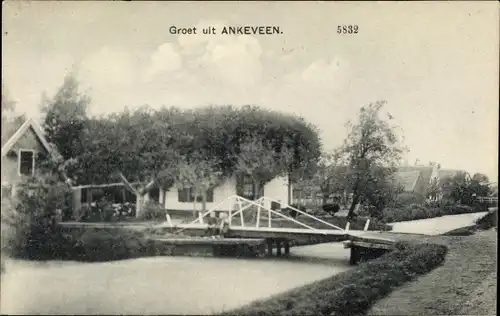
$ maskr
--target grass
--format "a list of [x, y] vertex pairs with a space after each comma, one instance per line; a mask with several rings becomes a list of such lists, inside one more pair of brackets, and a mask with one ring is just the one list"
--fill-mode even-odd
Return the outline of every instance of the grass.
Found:
[[[477, 315], [484, 314], [484, 309], [494, 306], [496, 298], [496, 287], [492, 282], [496, 282], [496, 231], [480, 231], [471, 236], [461, 237], [452, 236], [432, 237], [433, 242], [448, 246], [448, 254], [443, 265], [416, 280], [401, 287], [385, 298], [375, 303], [367, 315]], [[476, 297], [477, 293], [483, 291], [484, 295]], [[493, 310], [485, 313], [495, 314]]]
[[487, 230], [494, 227], [497, 227], [498, 217], [498, 209], [496, 208], [488, 212], [489, 213], [484, 216], [478, 219], [474, 225], [459, 228], [448, 232], [442, 235], [451, 236], [469, 236], [474, 234], [478, 231], [483, 230]]
[[417, 277], [430, 271], [443, 262], [447, 250], [445, 246], [425, 243], [420, 244], [400, 243], [397, 249], [375, 260], [360, 264], [357, 268], [315, 283], [283, 293], [262, 301], [258, 301], [238, 309], [227, 312], [225, 315], [358, 315], [362, 314], [377, 300], [385, 296], [395, 288]]

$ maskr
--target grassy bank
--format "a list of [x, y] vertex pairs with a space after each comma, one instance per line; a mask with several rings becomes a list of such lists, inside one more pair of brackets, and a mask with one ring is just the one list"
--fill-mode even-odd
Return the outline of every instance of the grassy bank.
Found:
[[443, 262], [447, 250], [445, 246], [432, 244], [421, 244], [399, 243], [397, 249], [375, 260], [363, 263], [355, 269], [309, 285], [284, 293], [262, 301], [258, 301], [236, 310], [229, 311], [224, 315], [357, 315], [362, 314], [377, 300], [385, 296], [395, 288], [417, 277], [430, 271]]
[[[375, 303], [368, 315], [473, 315], [496, 314], [496, 312], [480, 310], [478, 306], [495, 306], [496, 294], [496, 287], [491, 285], [496, 282], [496, 239], [497, 235], [494, 230], [476, 232], [473, 236], [459, 237], [445, 236], [432, 238], [433, 242], [439, 243], [448, 247], [448, 254], [443, 265], [416, 280], [401, 287], [394, 291], [387, 297]], [[485, 294], [477, 297], [478, 292]]]
[[491, 210], [484, 216], [478, 219], [474, 225], [469, 226], [456, 229], [448, 232], [442, 235], [449, 236], [469, 236], [474, 234], [479, 231], [483, 230], [487, 230], [494, 227], [497, 227], [498, 219], [498, 208]]

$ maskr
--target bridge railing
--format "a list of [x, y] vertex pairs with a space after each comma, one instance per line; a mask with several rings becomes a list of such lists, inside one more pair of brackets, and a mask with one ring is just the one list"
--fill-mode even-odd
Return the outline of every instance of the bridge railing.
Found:
[[267, 197], [263, 197], [263, 199], [268, 201], [278, 203], [285, 207], [293, 210], [300, 214], [305, 215], [305, 216], [327, 225], [328, 226], [332, 227], [338, 230], [345, 230], [341, 228], [328, 222], [314, 216], [298, 209], [294, 207], [289, 205]]
[[[239, 214], [242, 220], [243, 218], [242, 214], [248, 207], [253, 205], [258, 207], [257, 214], [258, 219], [256, 225], [257, 228], [261, 226], [259, 225], [260, 219], [260, 212], [261, 208], [268, 212], [268, 228], [272, 228], [271, 219], [271, 215], [273, 214], [286, 219], [306, 228], [313, 231], [320, 231], [315, 228], [300, 222], [292, 218], [266, 207], [255, 201], [252, 201], [242, 197], [238, 196], [237, 199], [240, 206], [241, 206], [241, 201], [248, 203], [246, 206], [242, 207], [235, 213], [230, 215], [230, 222], [232, 222], [231, 218]], [[265, 197], [261, 197], [256, 201], [263, 201]], [[242, 222], [242, 227], [245, 227], [243, 220]]]
[[[220, 211], [221, 206], [233, 200], [235, 200], [237, 207], [237, 211], [233, 210], [235, 203], [233, 202], [229, 207], [229, 219], [229, 225], [232, 227], [233, 219], [239, 215], [240, 219], [240, 227], [246, 227], [243, 213], [253, 207], [257, 206], [255, 228], [264, 227], [260, 225], [261, 215], [262, 211], [267, 212], [268, 218], [268, 228], [272, 228], [272, 215], [280, 217], [312, 231], [319, 232], [319, 230], [296, 219], [285, 215], [281, 212], [273, 210], [270, 208], [263, 205], [265, 201], [278, 203], [283, 207], [291, 209], [298, 213], [324, 224], [337, 230], [344, 231], [344, 229], [330, 223], [291, 206], [267, 197], [262, 197], [254, 201], [245, 198], [237, 195], [234, 195], [227, 198], [202, 214], [200, 213], [197, 219], [195, 219], [188, 223], [182, 223], [182, 225], [190, 226], [197, 223], [204, 224], [204, 218], [213, 212]], [[177, 231], [179, 233], [188, 228], [184, 227]], [[169, 225], [171, 225], [169, 220]]]

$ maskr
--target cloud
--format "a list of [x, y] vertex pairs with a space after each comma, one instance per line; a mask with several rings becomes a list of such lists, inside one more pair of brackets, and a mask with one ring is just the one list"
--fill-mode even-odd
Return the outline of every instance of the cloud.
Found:
[[129, 53], [125, 51], [115, 49], [105, 46], [98, 51], [90, 55], [79, 64], [79, 73], [82, 79], [85, 83], [89, 83], [93, 86], [102, 87], [112, 85], [130, 85], [134, 80], [137, 66], [135, 61]]
[[164, 43], [158, 47], [158, 48], [152, 55], [150, 59], [150, 63], [145, 73], [145, 79], [148, 80], [152, 79], [155, 75], [160, 73], [163, 74], [172, 72], [178, 70], [182, 68], [182, 58], [177, 51], [173, 44], [169, 43]]
[[[196, 25], [197, 34], [190, 34], [178, 35], [176, 43], [164, 43], [152, 54], [150, 64], [145, 76], [146, 80], [151, 80], [154, 73], [155, 81], [172, 82], [172, 71], [182, 72], [182, 78], [175, 78], [177, 86], [184, 81], [192, 86], [195, 82], [201, 85], [200, 89], [215, 89], [227, 87], [238, 90], [246, 90], [260, 81], [263, 73], [261, 58], [263, 50], [258, 40], [252, 36], [235, 36], [219, 35], [220, 31], [225, 24], [220, 21], [201, 21]], [[217, 34], [207, 35], [202, 33], [202, 29], [209, 27], [216, 29]]]

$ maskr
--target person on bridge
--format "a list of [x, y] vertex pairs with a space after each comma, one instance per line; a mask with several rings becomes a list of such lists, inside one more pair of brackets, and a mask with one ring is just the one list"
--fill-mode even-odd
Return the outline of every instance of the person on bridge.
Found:
[[210, 216], [207, 221], [208, 226], [206, 231], [207, 235], [213, 237], [214, 239], [216, 234], [217, 236], [218, 229], [218, 225], [219, 227], [218, 221], [216, 217], [212, 217]]
[[227, 214], [228, 213], [222, 212], [220, 215], [219, 220], [220, 218], [219, 229], [219, 237], [222, 238], [226, 235], [229, 230], [229, 218]]

